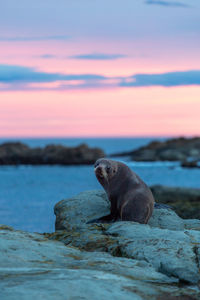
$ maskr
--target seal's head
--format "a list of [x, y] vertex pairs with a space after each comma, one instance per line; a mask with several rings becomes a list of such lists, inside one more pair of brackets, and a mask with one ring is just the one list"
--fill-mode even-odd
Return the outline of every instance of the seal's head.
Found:
[[116, 162], [111, 160], [102, 158], [103, 159], [98, 159], [95, 164], [94, 167], [95, 174], [97, 178], [100, 182], [104, 181], [109, 182], [117, 172], [118, 166]]

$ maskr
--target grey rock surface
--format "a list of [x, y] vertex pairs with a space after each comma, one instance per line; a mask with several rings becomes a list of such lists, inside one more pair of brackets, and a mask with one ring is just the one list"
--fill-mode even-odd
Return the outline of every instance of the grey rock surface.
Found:
[[89, 251], [106, 251], [114, 255], [118, 255], [147, 262], [159, 272], [176, 278], [180, 281], [195, 283], [199, 282], [199, 262], [198, 253], [200, 245], [200, 220], [185, 220], [181, 218], [171, 209], [155, 209], [148, 225], [138, 224], [134, 222], [116, 222], [112, 224], [97, 224], [87, 225], [86, 222], [91, 219], [99, 217], [109, 212], [109, 204], [104, 192], [98, 191], [90, 191], [79, 194], [73, 198], [61, 201], [55, 206], [56, 222], [56, 230], [66, 229], [64, 237], [55, 232], [55, 236], [66, 243], [83, 249]]
[[134, 299], [138, 300], [147, 299], [161, 299], [166, 296], [169, 292], [178, 297], [185, 296], [194, 297], [191, 299], [198, 299], [199, 293], [198, 289], [193, 286], [178, 287], [178, 278], [168, 276], [158, 271], [149, 263], [140, 259], [131, 259], [123, 257], [116, 257], [104, 252], [93, 252], [81, 251], [77, 248], [65, 245], [59, 241], [50, 240], [44, 235], [18, 231], [6, 226], [0, 226], [0, 283], [1, 299], [7, 300], [12, 299], [29, 300], [42, 299], [61, 299], [65, 300], [78, 299], [92, 299], [96, 300], [105, 299]]
[[[1, 299], [18, 299], [22, 300], [29, 299], [105, 299], [143, 299], [143, 296], [154, 299], [156, 295], [161, 295], [167, 292], [165, 285], [177, 283], [177, 279], [169, 277], [157, 271], [147, 262], [120, 257], [114, 257], [107, 253], [81, 251], [75, 247], [66, 246], [62, 243], [57, 241], [51, 241], [45, 236], [38, 234], [32, 234], [25, 232], [15, 231], [10, 228], [5, 226], [0, 226], [0, 281]], [[181, 293], [187, 293], [194, 294], [194, 291], [185, 287]], [[177, 286], [172, 287], [173, 292], [179, 294], [179, 290]]]
[[104, 299], [164, 300], [191, 299], [196, 300], [200, 298], [199, 283], [200, 237], [200, 220], [185, 220], [180, 218], [171, 209], [155, 209], [149, 224], [144, 225], [133, 222], [118, 222], [110, 224], [85, 224], [89, 220], [107, 214], [109, 210], [109, 203], [104, 191], [88, 191], [80, 194], [70, 199], [62, 200], [55, 206], [56, 222], [56, 232], [49, 234], [41, 234], [16, 231], [7, 225], [0, 225], [0, 299], [10, 300], [14, 299], [27, 300], [54, 299], [58, 300], [87, 299], [99, 300]]
[[178, 278], [180, 281], [184, 281], [192, 283], [197, 283], [199, 280], [199, 266], [197, 263], [197, 256], [194, 250], [195, 248], [195, 240], [197, 244], [200, 239], [200, 232], [188, 232], [173, 230], [154, 228], [144, 225], [129, 224], [120, 222], [121, 223], [112, 225], [109, 229], [107, 233], [119, 237], [119, 245], [122, 255], [134, 259], [143, 260], [148, 262], [158, 271], [164, 274]]

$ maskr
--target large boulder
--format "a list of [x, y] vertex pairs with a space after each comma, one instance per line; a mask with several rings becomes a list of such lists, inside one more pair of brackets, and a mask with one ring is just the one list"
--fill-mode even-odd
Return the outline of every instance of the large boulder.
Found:
[[111, 224], [85, 224], [91, 219], [96, 218], [109, 213], [109, 204], [106, 195], [103, 191], [91, 191], [84, 192], [72, 198], [60, 201], [55, 207], [56, 221], [56, 232], [49, 237], [61, 241], [68, 245], [75, 246], [82, 250], [107, 252], [115, 256], [126, 257], [143, 262], [147, 262], [155, 271], [167, 276], [172, 279], [188, 283], [196, 284], [199, 280], [200, 240], [200, 220], [184, 220], [177, 216], [175, 212], [170, 209], [154, 209], [153, 215], [148, 225], [139, 224], [134, 222], [118, 222]]
[[105, 156], [103, 150], [96, 148], [89, 148], [86, 144], [82, 144], [76, 147], [67, 147], [60, 145], [49, 145], [43, 148], [31, 148], [26, 145], [19, 142], [14, 142], [10, 143], [5, 143], [0, 146], [0, 165], [16, 165], [21, 164], [44, 165], [53, 165], [57, 164], [64, 165], [71, 165], [76, 164], [74, 165], [87, 164], [92, 164], [99, 158]]

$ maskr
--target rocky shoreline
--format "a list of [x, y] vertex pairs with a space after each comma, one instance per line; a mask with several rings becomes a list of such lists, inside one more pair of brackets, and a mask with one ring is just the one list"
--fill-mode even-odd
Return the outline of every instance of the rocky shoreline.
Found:
[[107, 214], [109, 210], [109, 204], [106, 195], [103, 191], [88, 191], [77, 195], [72, 198], [61, 201], [55, 205], [56, 225], [56, 232], [48, 234], [40, 234], [17, 231], [7, 226], [0, 226], [0, 281], [1, 297], [6, 300], [17, 299], [26, 300], [28, 294], [28, 299], [56, 299], [60, 300], [83, 299], [107, 299], [170, 300], [182, 299], [187, 300], [197, 300], [200, 296], [199, 283], [200, 277], [199, 273], [200, 261], [200, 220], [182, 219], [172, 209], [155, 209], [148, 225], [139, 224], [134, 222], [117, 222], [110, 224], [85, 224], [89, 220]]
[[200, 161], [200, 137], [190, 138], [185, 138], [181, 137], [181, 138], [170, 139], [165, 141], [155, 141], [151, 142], [147, 145], [132, 151], [112, 154], [111, 156], [115, 157], [124, 156], [130, 156], [131, 160], [136, 161], [180, 161], [183, 167], [198, 167], [198, 161]]
[[[93, 164], [98, 158], [106, 157], [105, 152], [99, 148], [90, 148], [87, 144], [82, 144], [76, 147], [66, 147], [62, 145], [48, 145], [43, 148], [39, 147], [35, 148], [31, 148], [25, 144], [18, 142], [8, 142], [0, 145], [0, 165], [18, 165], [22, 164], [27, 165], [81, 165]], [[132, 151], [111, 154], [110, 157], [130, 157], [131, 160], [139, 162], [172, 161], [179, 161], [181, 166], [184, 168], [200, 168], [200, 137], [194, 138], [181, 138], [171, 139], [164, 141], [154, 141], [145, 146], [144, 146]]]
[[17, 142], [9, 142], [0, 145], [0, 165], [18, 165], [22, 164], [27, 165], [78, 165], [85, 164], [83, 165], [92, 164], [99, 158], [106, 156], [102, 149], [96, 148], [89, 148], [86, 144], [82, 144], [76, 147], [67, 147], [60, 145], [48, 145], [43, 148], [31, 148], [23, 143]]

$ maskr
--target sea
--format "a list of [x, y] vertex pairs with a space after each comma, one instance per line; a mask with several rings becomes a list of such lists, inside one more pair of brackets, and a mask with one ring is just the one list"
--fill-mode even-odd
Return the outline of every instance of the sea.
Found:
[[[103, 189], [97, 181], [92, 166], [28, 166], [21, 165], [19, 166], [0, 166], [0, 224], [11, 226], [18, 230], [23, 230], [31, 232], [53, 232], [55, 229], [54, 205], [60, 200], [72, 197], [81, 192], [89, 190]], [[149, 185], [159, 184], [169, 186], [175, 186], [196, 188], [200, 188], [200, 169], [187, 169], [181, 168], [178, 162], [132, 162], [128, 157], [116, 158], [115, 159], [123, 161], [133, 170]], [[107, 155], [117, 152], [129, 151], [137, 148], [146, 145], [155, 138], [46, 138], [38, 139], [29, 138], [21, 139], [0, 139], [0, 144], [9, 141], [20, 141], [32, 147], [43, 146], [50, 144], [61, 144], [67, 146], [76, 146], [85, 143], [92, 147], [99, 147], [103, 149]], [[163, 140], [166, 138], [156, 138], [158, 140]]]

